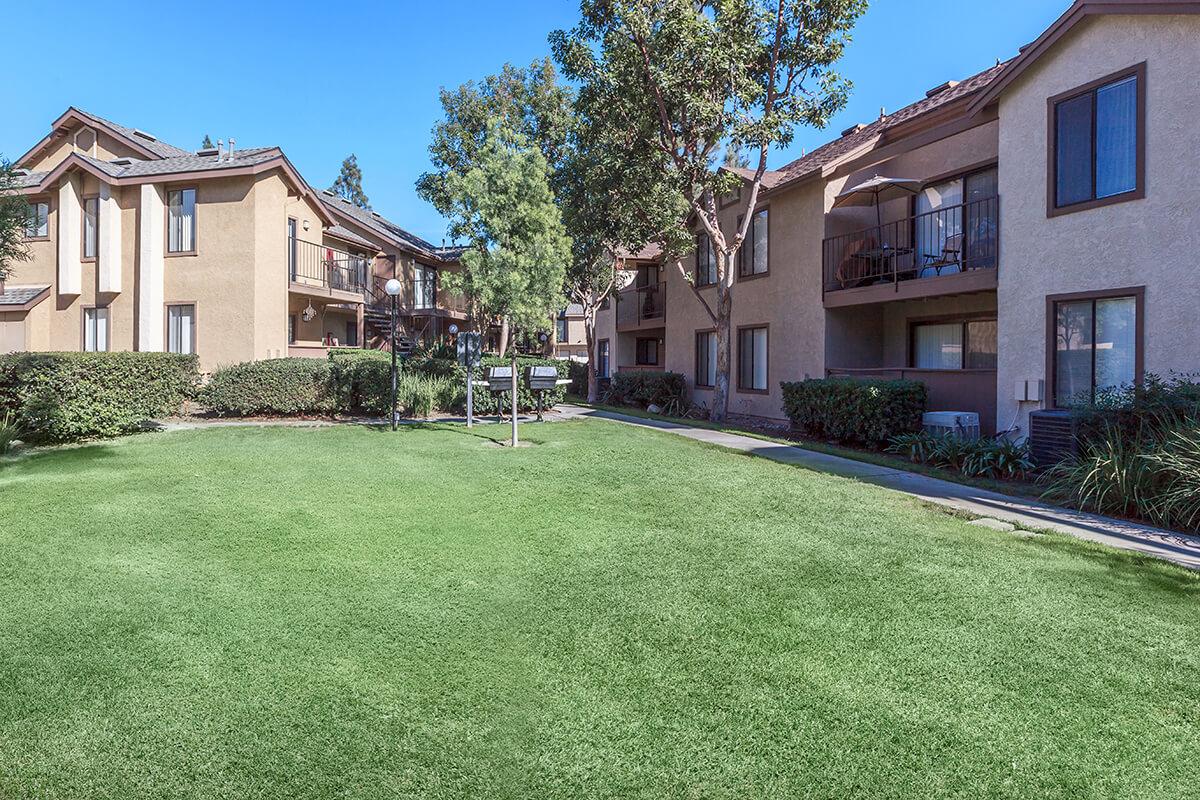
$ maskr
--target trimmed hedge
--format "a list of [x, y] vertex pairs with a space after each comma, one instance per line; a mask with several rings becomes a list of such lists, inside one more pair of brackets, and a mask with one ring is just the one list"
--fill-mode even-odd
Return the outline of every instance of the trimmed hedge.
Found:
[[330, 351], [329, 357], [336, 408], [341, 411], [377, 415], [385, 415], [389, 412], [390, 398], [391, 353], [385, 351], [360, 349], [336, 349]]
[[605, 403], [615, 405], [646, 406], [653, 404], [661, 407], [669, 414], [679, 413], [687, 409], [689, 402], [689, 395], [685, 375], [673, 372], [637, 371], [618, 372], [612, 377], [609, 389], [604, 398]]
[[209, 384], [202, 389], [198, 400], [212, 413], [229, 416], [326, 414], [335, 411], [337, 398], [332, 378], [334, 370], [330, 361], [304, 358], [282, 358], [243, 363], [219, 369], [213, 374]]
[[920, 431], [927, 402], [927, 389], [922, 382], [907, 380], [861, 380], [850, 378], [808, 379], [782, 385], [785, 412], [796, 430], [815, 438], [880, 446], [901, 435]]
[[48, 352], [44, 353], [20, 353], [0, 356], [0, 419], [9, 414], [30, 441], [65, 442], [95, 437], [110, 437], [135, 430], [147, 420], [178, 413], [184, 401], [194, 392], [198, 380], [196, 356], [143, 352], [104, 352], [94, 353]]

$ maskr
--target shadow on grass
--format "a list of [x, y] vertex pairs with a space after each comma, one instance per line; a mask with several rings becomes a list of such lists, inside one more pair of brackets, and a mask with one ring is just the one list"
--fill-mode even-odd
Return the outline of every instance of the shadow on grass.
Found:
[[94, 467], [96, 463], [116, 457], [113, 445], [107, 442], [90, 442], [85, 444], [35, 447], [4, 456], [0, 456], [0, 474], [18, 467], [43, 467], [54, 470], [59, 475], [85, 471]]

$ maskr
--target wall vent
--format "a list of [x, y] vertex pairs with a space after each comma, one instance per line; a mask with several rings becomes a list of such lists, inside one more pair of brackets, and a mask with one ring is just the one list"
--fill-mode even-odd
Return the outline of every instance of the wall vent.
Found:
[[858, 123], [842, 131], [841, 136], [844, 137], [858, 132], [866, 127], [866, 124]]
[[197, 151], [196, 155], [201, 157], [205, 157], [218, 156], [220, 152], [219, 148], [213, 147], [209, 148], [205, 148]]
[[153, 135], [147, 132], [143, 131], [139, 129], [134, 129], [134, 134], [150, 141], [157, 142], [157, 138]]
[[926, 97], [928, 98], [942, 93], [957, 86], [960, 82], [956, 80], [951, 80], [934, 87], [926, 92]]

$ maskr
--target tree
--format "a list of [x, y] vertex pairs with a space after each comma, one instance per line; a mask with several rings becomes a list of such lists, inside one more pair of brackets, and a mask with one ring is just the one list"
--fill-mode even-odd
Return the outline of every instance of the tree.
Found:
[[362, 172], [357, 162], [356, 155], [351, 153], [342, 163], [339, 175], [330, 188], [331, 191], [358, 207], [364, 209], [371, 209], [369, 201], [362, 188]]
[[467, 241], [460, 272], [445, 274], [447, 289], [465, 294], [473, 306], [508, 320], [512, 373], [512, 445], [518, 445], [516, 334], [540, 329], [555, 310], [562, 307], [564, 270], [571, 249], [550, 184], [548, 164], [540, 151], [523, 136], [504, 127], [499, 119], [492, 119], [470, 162], [443, 174], [442, 188], [452, 237]]
[[11, 164], [0, 158], [0, 284], [11, 275], [15, 264], [30, 259], [30, 253], [25, 238], [26, 229], [29, 224], [30, 207], [22, 194], [18, 194], [19, 182]]
[[[797, 124], [823, 128], [831, 116], [845, 106], [850, 86], [832, 68], [842, 55], [853, 25], [866, 8], [866, 0], [581, 0], [582, 21], [571, 32], [557, 31], [550, 37], [555, 55], [567, 76], [579, 82], [590, 106], [610, 120], [611, 127], [628, 126], [654, 145], [654, 157], [689, 210], [689, 216], [709, 238], [716, 263], [715, 304], [706, 299], [682, 264], [690, 234], [685, 224], [659, 237], [665, 253], [688, 282], [717, 330], [717, 376], [710, 418], [720, 422], [727, 414], [734, 284], [733, 257], [745, 239], [760, 192], [770, 149], [790, 144]], [[720, 228], [718, 198], [741, 185], [741, 224], [729, 236]], [[753, 171], [720, 169], [718, 148], [724, 143], [753, 154]]]
[[207, 133], [204, 137], [201, 147], [201, 149], [205, 149], [205, 150], [214, 148], [215, 146], [208, 134]]

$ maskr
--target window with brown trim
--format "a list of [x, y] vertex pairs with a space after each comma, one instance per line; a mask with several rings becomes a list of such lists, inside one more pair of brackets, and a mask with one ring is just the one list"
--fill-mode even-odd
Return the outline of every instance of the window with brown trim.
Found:
[[101, 352], [108, 351], [110, 347], [110, 312], [108, 307], [91, 307], [83, 309], [83, 350], [87, 352]]
[[83, 260], [93, 260], [97, 258], [98, 235], [99, 197], [84, 197], [82, 209], [82, 221], [81, 254]]
[[167, 194], [167, 252], [171, 254], [188, 254], [196, 252], [196, 189], [191, 188], [169, 190]]
[[738, 390], [745, 392], [768, 392], [768, 327], [744, 327], [738, 329]]
[[702, 388], [710, 388], [715, 386], [717, 362], [717, 339], [715, 331], [710, 330], [706, 331], [698, 331], [695, 336], [695, 386]]
[[635, 352], [635, 364], [641, 366], [657, 366], [659, 363], [659, 350], [657, 338], [638, 338], [636, 341]]
[[1049, 99], [1048, 214], [1052, 216], [1145, 197], [1145, 115], [1146, 71], [1144, 63]]
[[598, 341], [597, 345], [596, 368], [597, 377], [602, 378], [608, 378], [610, 366], [609, 343], [609, 339], [603, 339]]
[[49, 239], [48, 226], [49, 203], [45, 200], [29, 201], [26, 223], [24, 231], [24, 239], [29, 240]]
[[696, 260], [695, 285], [699, 287], [715, 285], [717, 281], [717, 264], [715, 254], [712, 248], [711, 240], [707, 233], [701, 232], [696, 236]]
[[195, 354], [195, 331], [196, 323], [195, 304], [175, 304], [166, 306], [168, 352], [180, 354]]
[[910, 365], [917, 369], [943, 369], [950, 370], [973, 369], [997, 369], [997, 321], [993, 319], [972, 319], [917, 323], [912, 328]]
[[[769, 273], [769, 209], [763, 208], [756, 212], [748, 229], [739, 254], [739, 278], [757, 277]], [[742, 221], [739, 220], [739, 229]]]
[[1093, 404], [1106, 393], [1121, 390], [1141, 381], [1143, 374], [1144, 342], [1144, 290], [1138, 289], [1099, 293], [1048, 297], [1048, 311], [1050, 383], [1054, 405], [1060, 407], [1084, 406]]

